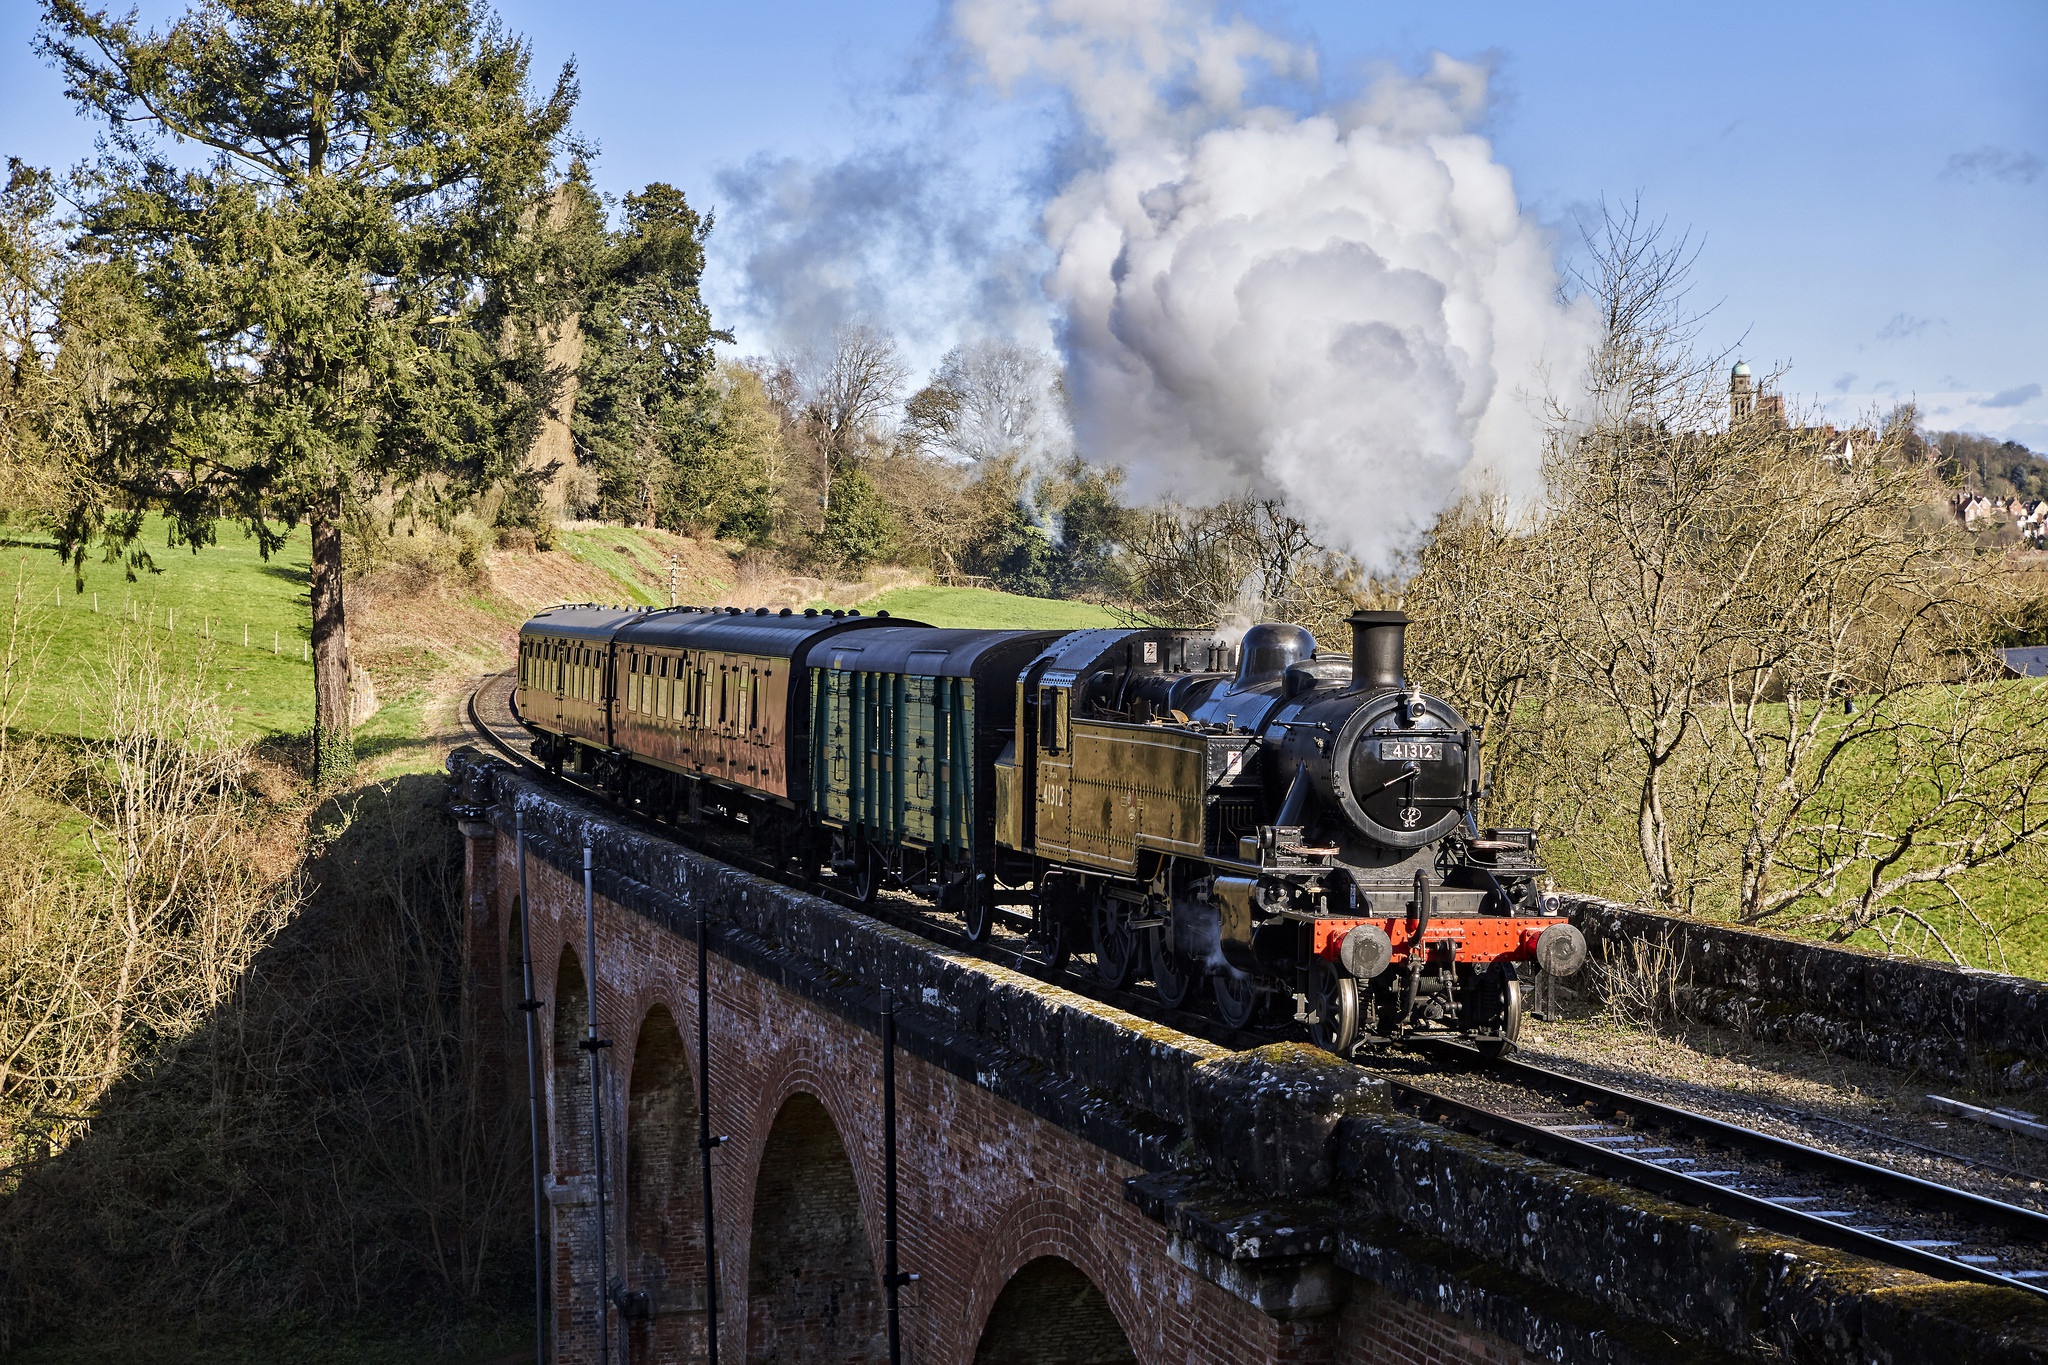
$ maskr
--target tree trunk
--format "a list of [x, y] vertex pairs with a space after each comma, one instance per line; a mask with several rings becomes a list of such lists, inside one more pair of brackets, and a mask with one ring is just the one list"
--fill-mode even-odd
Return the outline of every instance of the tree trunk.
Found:
[[1671, 865], [1667, 830], [1661, 805], [1661, 766], [1653, 760], [1646, 773], [1639, 803], [1639, 843], [1654, 900], [1663, 908], [1675, 910], [1675, 879]]
[[354, 769], [354, 755], [350, 724], [350, 665], [342, 579], [341, 529], [334, 510], [317, 507], [312, 514], [311, 597], [312, 628], [311, 643], [315, 688], [314, 757], [316, 786], [326, 787], [345, 780]]

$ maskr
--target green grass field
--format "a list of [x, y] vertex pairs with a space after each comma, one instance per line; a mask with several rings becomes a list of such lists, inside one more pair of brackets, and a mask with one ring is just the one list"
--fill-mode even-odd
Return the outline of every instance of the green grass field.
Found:
[[124, 634], [149, 640], [175, 665], [189, 667], [202, 658], [221, 686], [241, 738], [300, 733], [311, 727], [312, 669], [304, 657], [308, 635], [309, 538], [300, 530], [267, 562], [237, 528], [223, 526], [219, 543], [197, 552], [165, 547], [161, 523], [154, 523], [142, 542], [159, 570], [128, 581], [125, 566], [88, 559], [80, 592], [71, 569], [46, 545], [16, 539], [0, 549], [0, 609], [19, 603], [29, 655], [27, 696], [14, 724], [24, 729], [89, 738], [101, 733], [94, 699], [110, 652]]
[[861, 605], [864, 613], [886, 610], [891, 614], [943, 628], [1079, 630], [1125, 624], [1106, 608], [1085, 602], [1015, 595], [982, 588], [923, 586], [891, 590]]
[[618, 584], [620, 604], [668, 606], [667, 589], [651, 587], [632, 572], [629, 565], [637, 565], [665, 585], [669, 561], [650, 544], [646, 535], [634, 529], [604, 527], [579, 530], [557, 530], [554, 548], [597, 570]]

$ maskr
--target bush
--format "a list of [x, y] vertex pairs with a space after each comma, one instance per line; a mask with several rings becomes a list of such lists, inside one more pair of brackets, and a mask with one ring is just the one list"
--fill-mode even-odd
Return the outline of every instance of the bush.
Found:
[[815, 556], [821, 565], [844, 573], [857, 574], [888, 556], [895, 542], [896, 519], [869, 476], [855, 469], [839, 475], [832, 480], [830, 502], [821, 531], [814, 539]]

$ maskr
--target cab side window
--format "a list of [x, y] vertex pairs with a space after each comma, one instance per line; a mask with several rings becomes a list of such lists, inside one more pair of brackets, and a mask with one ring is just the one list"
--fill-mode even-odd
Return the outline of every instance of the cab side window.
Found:
[[1041, 749], [1048, 754], [1059, 754], [1066, 748], [1067, 721], [1064, 694], [1057, 688], [1041, 688], [1037, 709], [1037, 722]]

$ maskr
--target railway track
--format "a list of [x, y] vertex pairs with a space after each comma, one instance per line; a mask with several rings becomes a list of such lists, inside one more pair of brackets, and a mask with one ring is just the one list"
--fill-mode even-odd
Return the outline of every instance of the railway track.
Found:
[[1450, 1069], [1447, 1080], [1426, 1086], [1398, 1076], [1386, 1080], [1408, 1112], [1600, 1176], [1810, 1242], [1942, 1278], [2002, 1285], [2048, 1296], [2048, 1214], [1928, 1180], [1509, 1057], [1492, 1060], [1448, 1041], [1424, 1041], [1423, 1051]]
[[[1445, 1040], [1420, 1039], [1405, 1054], [1424, 1056], [1438, 1066], [1428, 1086], [1398, 1072], [1386, 1054], [1363, 1057], [1409, 1113], [1593, 1174], [1788, 1236], [1939, 1278], [2001, 1285], [2048, 1297], [2048, 1215], [1514, 1059], [1482, 1057], [1475, 1049]], [[1282, 1027], [1230, 1030], [1208, 1015], [1164, 1008], [1149, 995], [1081, 980], [1025, 945], [1021, 916], [1001, 915], [989, 941], [975, 945], [946, 917], [909, 892], [886, 892], [866, 902], [833, 886], [805, 883], [802, 889], [919, 934], [947, 948], [977, 956], [1230, 1048], [1254, 1046], [1299, 1033]], [[524, 751], [524, 734], [511, 715], [509, 675], [498, 675], [472, 691], [466, 708], [471, 729], [495, 752], [531, 775], [587, 796], [590, 789], [550, 774]], [[748, 871], [783, 882], [791, 880], [755, 855], [746, 838], [706, 827], [680, 827], [622, 811], [621, 817]]]

